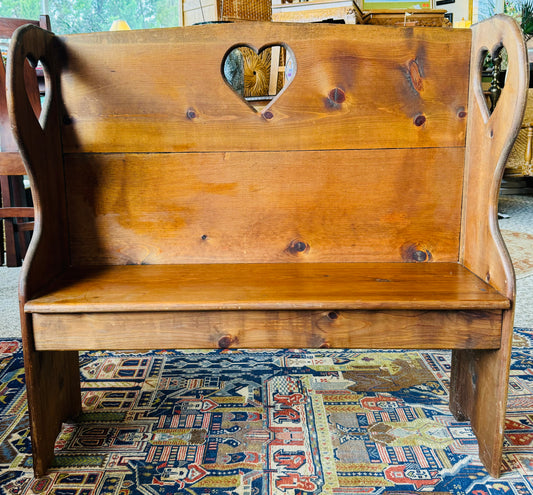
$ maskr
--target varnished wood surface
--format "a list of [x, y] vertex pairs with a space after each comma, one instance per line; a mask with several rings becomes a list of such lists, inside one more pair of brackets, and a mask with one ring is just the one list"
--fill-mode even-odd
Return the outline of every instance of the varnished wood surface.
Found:
[[0, 18], [0, 37], [3, 39], [10, 39], [13, 33], [17, 28], [27, 24], [39, 25], [39, 21], [36, 20], [11, 18]]
[[[0, 63], [0, 192], [0, 226], [0, 260], [3, 264], [3, 248], [5, 244], [6, 265], [10, 267], [20, 266], [25, 255], [30, 238], [28, 234], [22, 232], [21, 226], [31, 232], [30, 223], [24, 222], [25, 218], [34, 217], [33, 208], [21, 209], [28, 206], [25, 188], [21, 177], [12, 177], [26, 174], [25, 167], [14, 138], [8, 113], [6, 93], [6, 75], [3, 59]], [[40, 113], [40, 95], [35, 71], [26, 60], [24, 64], [24, 84], [29, 99], [36, 112]], [[24, 19], [0, 18], [0, 37], [10, 39], [13, 33], [21, 24], [31, 22]], [[39, 21], [31, 21], [38, 25]]]
[[24, 311], [46, 313], [132, 311], [213, 310], [347, 309], [503, 309], [509, 307], [509, 300], [458, 264], [450, 263], [327, 263], [242, 264], [187, 265], [132, 265], [71, 269], [57, 279], [43, 295], [26, 303]]
[[[71, 258], [74, 265], [95, 264], [221, 262], [307, 262], [364, 261], [376, 262], [411, 261], [416, 250], [434, 261], [457, 262], [459, 247], [464, 150], [459, 148], [443, 149], [379, 150], [265, 153], [108, 154], [70, 155], [65, 160]], [[303, 243], [301, 252], [295, 245]]]
[[[247, 150], [290, 150], [464, 146], [465, 140], [470, 31], [435, 28], [400, 28], [386, 30], [375, 26], [267, 23], [237, 23], [158, 30], [96, 33], [62, 37], [65, 59], [61, 82], [65, 106], [64, 145], [67, 152], [241, 151], [245, 142]], [[254, 111], [222, 80], [221, 65], [225, 54], [235, 45], [248, 44], [258, 49], [272, 43], [286, 44], [294, 54], [297, 67], [294, 82], [271, 104], [269, 119]], [[344, 94], [343, 101], [333, 101], [329, 95], [338, 87]]]
[[23, 161], [21, 157], [19, 151], [15, 152], [0, 152], [0, 175], [6, 175], [10, 176], [15, 175], [25, 175], [26, 172]]
[[50, 20], [48, 15], [41, 15], [39, 20], [30, 19], [14, 18], [6, 18], [4, 17], [0, 18], [0, 39], [9, 39], [17, 28], [23, 26], [27, 24], [32, 24], [36, 26], [39, 26], [44, 29], [50, 30]]
[[[511, 261], [499, 230], [497, 215], [498, 194], [507, 158], [522, 121], [528, 85], [529, 65], [521, 31], [515, 20], [503, 16], [498, 16], [473, 27], [472, 56], [472, 67], [480, 67], [487, 50], [492, 52], [504, 45], [509, 59], [504, 89], [491, 116], [487, 110], [481, 88], [480, 72], [473, 70], [470, 75], [470, 88], [469, 107], [462, 234], [461, 261], [470, 269], [503, 293], [514, 303], [515, 295], [515, 277]], [[513, 328], [513, 307], [503, 313], [501, 348], [497, 351], [454, 351], [450, 395], [450, 407], [457, 417], [469, 418], [479, 443], [480, 458], [492, 476], [500, 476]]]
[[[35, 210], [35, 227], [32, 244], [29, 249], [21, 275], [20, 298], [24, 301], [33, 296], [37, 290], [54, 278], [69, 262], [67, 239], [67, 233], [64, 227], [67, 223], [61, 139], [59, 128], [60, 112], [60, 92], [58, 84], [59, 63], [57, 58], [56, 39], [52, 33], [30, 25], [18, 29], [19, 37], [15, 38], [10, 46], [9, 57], [12, 69], [7, 79], [7, 99], [15, 136], [29, 176]], [[27, 92], [26, 79], [26, 62], [28, 53], [36, 60], [45, 60], [49, 71], [48, 84], [48, 103], [38, 119]]]
[[470, 78], [471, 91], [469, 105], [467, 147], [465, 166], [465, 180], [461, 250], [461, 261], [473, 271], [512, 298], [514, 298], [514, 275], [511, 261], [500, 233], [497, 217], [497, 206], [501, 181], [508, 155], [521, 126], [527, 94], [529, 69], [527, 54], [524, 46], [515, 38], [519, 30], [514, 21], [502, 16], [501, 25], [492, 21], [492, 26], [474, 30], [475, 41], [472, 51], [473, 62], [479, 62], [485, 55], [487, 48], [492, 51], [504, 45], [511, 60], [507, 70], [505, 85], [492, 114], [488, 111], [481, 87], [481, 72], [472, 71]]
[[[441, 349], [460, 348], [476, 349], [498, 348], [501, 342], [501, 310], [473, 311], [348, 311], [221, 311], [112, 313], [32, 314], [36, 348], [40, 350], [113, 349], [117, 350], [159, 348], [312, 348], [325, 347], [336, 348]], [[115, 329], [127, 329], [127, 337], [123, 331]]]
[[[8, 105], [19, 148], [27, 166], [36, 213], [35, 228], [32, 241], [23, 265], [20, 278], [19, 293], [25, 374], [31, 434], [34, 473], [38, 476], [45, 474], [53, 459], [55, 441], [64, 421], [77, 415], [81, 409], [78, 353], [74, 351], [48, 352], [36, 352], [31, 317], [23, 312], [24, 303], [58, 274], [68, 263], [67, 234], [64, 229], [66, 218], [59, 119], [60, 113], [58, 77], [53, 75], [58, 73], [57, 61], [54, 38], [51, 33], [32, 26], [19, 28], [19, 36], [11, 43], [8, 58], [12, 61], [10, 73], [7, 78], [7, 93]], [[38, 120], [26, 91], [25, 61], [29, 53], [33, 58], [45, 60], [51, 76], [48, 80], [49, 103], [41, 117], [42, 127]]]
[[0, 218], [7, 218], [14, 217], [18, 218], [27, 217], [32, 217], [34, 213], [33, 207], [6, 207], [0, 209]]
[[[472, 32], [419, 28], [395, 29], [364, 26], [241, 24], [55, 37], [24, 27], [10, 51], [16, 67], [10, 77], [10, 102], [20, 145], [36, 194], [36, 235], [21, 281], [22, 320], [35, 472], [42, 475], [53, 456], [54, 437], [63, 418], [79, 409], [77, 348], [145, 348], [152, 342], [180, 347], [295, 346], [431, 347], [456, 349], [451, 393], [453, 413], [470, 417], [479, 442], [481, 458], [493, 476], [499, 474], [514, 301], [514, 280], [495, 218], [501, 152], [511, 138], [494, 135], [514, 122], [522, 80], [512, 69], [507, 77], [505, 102], [482, 127], [472, 99], [467, 106], [469, 68], [477, 69], [479, 44], [515, 43], [509, 54], [510, 66], [522, 59], [518, 29], [498, 18], [476, 34], [473, 63], [468, 59]], [[291, 85], [262, 113], [255, 113], [222, 79], [221, 62], [227, 51], [238, 45], [262, 46], [283, 43], [294, 52], [298, 72]], [[23, 62], [29, 53], [48, 62], [52, 99], [39, 123], [23, 91]], [[65, 101], [58, 101], [60, 77]], [[67, 269], [72, 264], [93, 267]]]

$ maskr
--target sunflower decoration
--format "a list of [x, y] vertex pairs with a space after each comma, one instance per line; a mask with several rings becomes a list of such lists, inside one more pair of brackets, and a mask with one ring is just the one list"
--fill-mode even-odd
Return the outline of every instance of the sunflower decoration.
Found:
[[251, 97], [264, 96], [268, 95], [271, 60], [271, 48], [265, 49], [258, 54], [252, 49], [245, 47], [241, 47], [240, 50], [242, 52], [244, 65], [244, 97]]

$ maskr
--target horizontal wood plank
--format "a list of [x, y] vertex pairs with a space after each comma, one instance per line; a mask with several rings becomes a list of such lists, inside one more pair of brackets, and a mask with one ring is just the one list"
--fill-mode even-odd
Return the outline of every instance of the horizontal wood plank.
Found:
[[9, 152], [5, 151], [0, 153], [0, 175], [26, 175], [25, 165], [19, 152]]
[[173, 348], [311, 348], [326, 347], [330, 348], [443, 349], [453, 348], [472, 349], [498, 348], [500, 344], [501, 311], [362, 311], [253, 311], [129, 313], [32, 314], [36, 350], [75, 350]]
[[5, 207], [0, 209], [0, 218], [25, 218], [34, 216], [34, 207]]
[[29, 232], [34, 230], [34, 222], [30, 221], [26, 222], [24, 222], [15, 224], [15, 229], [20, 232]]
[[71, 257], [73, 265], [186, 263], [193, 262], [257, 262], [412, 261], [415, 251], [435, 261], [457, 262], [459, 249], [464, 150], [459, 148], [439, 149], [363, 150], [316, 152], [137, 154], [109, 154], [69, 155], [65, 159]]
[[31, 19], [7, 18], [0, 18], [0, 38], [5, 39], [9, 39], [17, 28], [27, 24], [39, 25], [39, 21]]
[[[288, 150], [465, 146], [470, 42], [470, 31], [433, 28], [387, 28], [372, 26], [268, 23], [236, 23], [160, 30], [96, 33], [61, 37], [66, 56], [61, 83], [66, 116], [63, 131], [66, 152], [124, 152]], [[273, 43], [285, 44], [293, 52], [297, 72], [292, 82], [269, 107], [269, 115], [255, 112], [223, 79], [221, 66], [226, 53], [237, 45], [250, 45], [258, 49]]]
[[25, 311], [39, 313], [64, 313], [221, 310], [281, 310], [352, 309], [483, 310], [508, 308], [510, 304], [508, 299], [460, 265], [452, 263], [306, 263], [242, 264], [185, 265], [130, 265], [72, 269], [65, 272], [42, 296], [26, 302]]

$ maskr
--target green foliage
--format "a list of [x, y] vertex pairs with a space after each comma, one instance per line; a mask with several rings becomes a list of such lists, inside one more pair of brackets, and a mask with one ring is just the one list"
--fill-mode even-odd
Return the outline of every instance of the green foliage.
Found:
[[30, 19], [35, 19], [39, 17], [40, 4], [38, 0], [0, 0], [0, 17], [14, 17]]
[[522, 5], [521, 27], [524, 34], [525, 39], [527, 41], [533, 37], [533, 0], [526, 0]]
[[[516, 19], [520, 25], [524, 35], [525, 40], [527, 41], [533, 37], [533, 0], [504, 0], [504, 13]], [[495, 5], [493, 0], [481, 0], [479, 6], [479, 16], [480, 20], [490, 17], [496, 14]]]
[[[99, 31], [107, 31], [114, 20], [121, 19], [126, 20], [132, 29], [179, 26], [179, 4], [182, 0], [49, 0], [49, 12], [53, 31], [58, 34], [64, 34]], [[0, 16], [38, 19], [40, 12], [41, 0], [0, 0]]]

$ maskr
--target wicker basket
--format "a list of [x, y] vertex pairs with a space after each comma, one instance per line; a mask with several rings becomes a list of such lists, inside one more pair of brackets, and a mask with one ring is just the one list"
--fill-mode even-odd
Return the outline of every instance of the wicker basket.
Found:
[[242, 20], [265, 21], [270, 21], [272, 16], [272, 9], [271, 0], [218, 0], [218, 8], [220, 20], [227, 21]]

